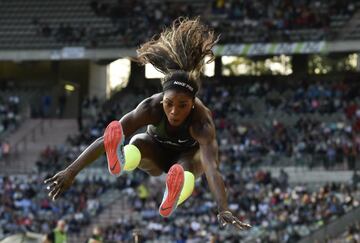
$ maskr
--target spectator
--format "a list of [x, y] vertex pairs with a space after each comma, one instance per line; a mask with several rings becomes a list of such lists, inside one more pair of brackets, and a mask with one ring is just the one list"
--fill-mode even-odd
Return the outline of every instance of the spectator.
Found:
[[93, 229], [92, 235], [87, 241], [87, 243], [103, 243], [102, 232], [100, 227], [99, 226], [95, 226]]
[[64, 220], [59, 220], [57, 223], [56, 228], [50, 233], [46, 235], [44, 241], [43, 239], [43, 243], [65, 243], [67, 242], [66, 223]]
[[65, 108], [66, 104], [66, 94], [64, 91], [58, 98], [58, 116], [59, 118], [63, 118]]
[[7, 159], [9, 157], [11, 149], [9, 142], [5, 141], [1, 143], [1, 154], [4, 159]]
[[42, 101], [41, 99], [42, 105], [42, 117], [44, 118], [48, 118], [50, 115], [50, 110], [52, 103], [52, 97], [49, 95], [45, 95], [43, 96], [42, 97]]

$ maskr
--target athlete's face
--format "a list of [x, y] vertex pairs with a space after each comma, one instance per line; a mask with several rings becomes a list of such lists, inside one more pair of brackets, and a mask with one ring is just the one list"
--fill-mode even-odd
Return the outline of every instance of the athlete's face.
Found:
[[183, 92], [181, 92], [174, 90], [167, 90], [164, 94], [162, 104], [163, 102], [163, 108], [169, 122], [171, 126], [178, 126], [182, 124], [186, 119], [190, 113], [194, 104], [194, 98], [189, 95]]

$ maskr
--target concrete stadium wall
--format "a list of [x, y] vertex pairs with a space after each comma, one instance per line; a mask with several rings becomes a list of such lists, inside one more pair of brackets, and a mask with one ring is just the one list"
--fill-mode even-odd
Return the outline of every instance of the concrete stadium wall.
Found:
[[92, 97], [96, 96], [101, 99], [106, 97], [107, 89], [107, 65], [100, 65], [95, 63], [91, 63], [90, 65], [89, 72], [89, 88], [88, 92], [90, 97]]
[[[31, 60], [67, 60], [84, 59], [91, 60], [112, 59], [116, 59], [122, 57], [132, 57], [136, 56], [136, 48], [120, 48], [98, 49], [87, 49], [83, 47], [63, 47], [65, 48], [50, 50], [52, 49], [44, 50], [0, 50], [0, 60], [22, 61]], [[324, 42], [325, 44], [324, 49], [320, 51], [323, 53], [338, 52], [360, 52], [360, 40], [355, 40], [353, 41], [346, 41]], [[235, 48], [233, 55], [237, 55]], [[237, 44], [241, 46], [241, 43]]]

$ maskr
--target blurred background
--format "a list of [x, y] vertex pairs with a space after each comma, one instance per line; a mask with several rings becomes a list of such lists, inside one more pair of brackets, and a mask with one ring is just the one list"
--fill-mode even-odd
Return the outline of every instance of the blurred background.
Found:
[[[307, 242], [360, 242], [360, 209], [359, 205], [360, 161], [360, 2], [347, 0], [190, 0], [0, 0], [0, 238], [1, 242], [39, 242], [43, 236], [52, 232], [61, 219], [66, 221], [67, 242]], [[230, 209], [244, 221], [253, 225], [251, 231], [239, 232], [232, 228], [219, 229], [216, 217], [216, 206], [204, 177], [198, 180], [192, 197], [178, 209], [173, 217], [164, 220], [157, 212], [165, 186], [162, 177], [150, 178], [139, 170], [116, 178], [109, 176], [104, 155], [82, 172], [71, 189], [55, 202], [49, 200], [43, 180], [66, 167], [93, 141], [102, 134], [107, 124], [114, 119], [119, 119], [146, 97], [161, 91], [159, 79], [161, 75], [151, 66], [140, 66], [131, 60], [140, 44], [157, 34], [179, 16], [200, 17], [202, 22], [212, 27], [222, 37], [214, 49], [216, 61], [206, 66], [202, 89], [199, 96], [212, 111], [216, 125], [222, 172], [228, 191]]]

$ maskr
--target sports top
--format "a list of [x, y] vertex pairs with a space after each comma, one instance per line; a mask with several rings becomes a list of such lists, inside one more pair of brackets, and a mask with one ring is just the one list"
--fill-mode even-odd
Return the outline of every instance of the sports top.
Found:
[[189, 132], [189, 128], [191, 123], [192, 112], [188, 117], [178, 128], [176, 133], [170, 135], [167, 131], [167, 127], [170, 126], [168, 122], [167, 118], [163, 112], [162, 118], [159, 123], [154, 125], [148, 125], [147, 129], [147, 133], [151, 136], [158, 142], [165, 147], [180, 150], [186, 150], [198, 146], [198, 142], [192, 138]]

